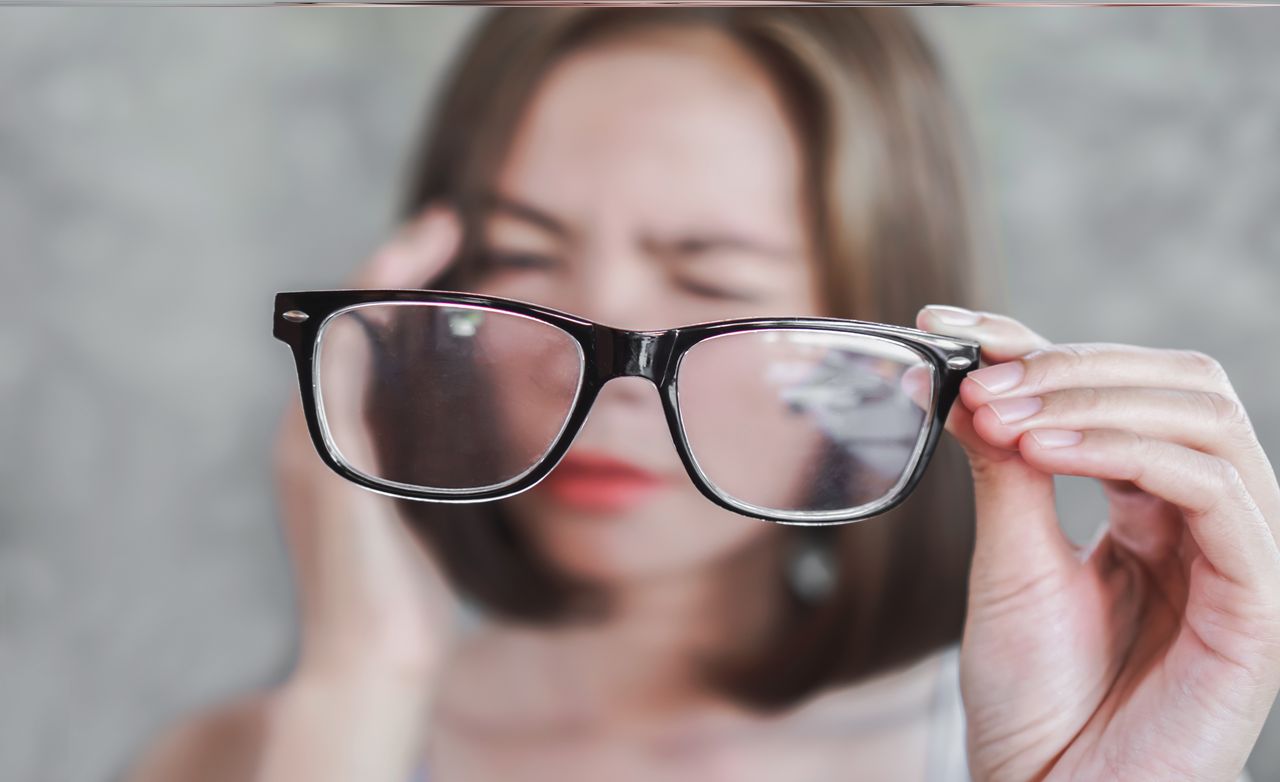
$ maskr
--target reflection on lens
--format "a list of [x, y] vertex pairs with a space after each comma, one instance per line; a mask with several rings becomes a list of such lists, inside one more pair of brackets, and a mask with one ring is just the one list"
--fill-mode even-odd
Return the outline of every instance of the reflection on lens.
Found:
[[[685, 355], [678, 369], [677, 392], [679, 411], [692, 456], [706, 479], [724, 494], [741, 503], [772, 511], [826, 513], [853, 509], [885, 499], [907, 475], [927, 432], [928, 413], [932, 410], [933, 365], [921, 355], [899, 342], [867, 335], [797, 328], [756, 330], [716, 336], [695, 344]], [[913, 381], [924, 371], [925, 387], [913, 397], [903, 385], [903, 377], [909, 370]]]
[[395, 302], [359, 306], [339, 312], [323, 328], [316, 358], [319, 408], [331, 445], [352, 468], [373, 478], [412, 487], [463, 492], [494, 488], [514, 481], [537, 464], [555, 442], [566, 423], [582, 383], [584, 360], [580, 346], [568, 333], [536, 319], [483, 307], [415, 302]]

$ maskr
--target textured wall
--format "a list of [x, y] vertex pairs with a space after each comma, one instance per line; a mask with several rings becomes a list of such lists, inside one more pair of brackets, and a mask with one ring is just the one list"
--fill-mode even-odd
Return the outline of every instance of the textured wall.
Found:
[[[335, 285], [387, 230], [403, 157], [441, 66], [477, 12], [471, 9], [0, 9], [0, 478], [0, 779], [104, 780], [160, 725], [186, 709], [277, 678], [290, 660], [296, 632], [289, 578], [267, 470], [271, 437], [285, 393], [293, 393], [290, 357], [268, 334], [271, 297], [275, 290]], [[919, 8], [963, 85], [976, 127], [992, 220], [1008, 282], [1009, 312], [1059, 342], [1100, 340], [1205, 350], [1227, 366], [1274, 460], [1280, 456], [1280, 408], [1274, 396], [1280, 325], [1280, 83], [1280, 10]], [[1105, 511], [1089, 481], [1061, 478], [1073, 535], [1083, 536]], [[1266, 733], [1250, 764], [1258, 780], [1280, 779], [1280, 748], [1269, 747]]]

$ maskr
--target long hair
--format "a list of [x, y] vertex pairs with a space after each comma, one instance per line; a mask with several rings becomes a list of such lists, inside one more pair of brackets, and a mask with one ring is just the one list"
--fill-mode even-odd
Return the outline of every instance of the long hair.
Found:
[[[461, 210], [465, 235], [455, 263], [423, 287], [467, 290], [478, 269], [479, 209], [533, 92], [551, 68], [570, 51], [648, 26], [699, 25], [721, 30], [757, 58], [776, 82], [802, 142], [808, 210], [827, 309], [836, 316], [910, 325], [925, 303], [947, 303], [985, 309], [986, 268], [978, 263], [981, 232], [975, 231], [971, 139], [937, 57], [908, 11], [892, 8], [721, 8], [503, 9], [490, 12], [470, 37], [431, 113], [408, 172], [401, 217], [408, 220], [431, 202], [449, 201]], [[825, 599], [806, 600], [788, 590], [788, 606], [768, 648], [708, 668], [709, 683], [744, 705], [764, 711], [782, 709], [822, 689], [906, 664], [960, 639], [974, 522], [970, 471], [959, 445], [944, 437], [922, 482], [905, 502], [879, 517], [832, 528], [784, 528], [785, 538], [829, 546], [838, 564], [838, 583]], [[448, 505], [398, 500], [399, 512], [439, 558], [457, 590], [502, 620], [548, 624], [599, 620], [609, 609], [602, 589], [556, 570], [510, 520], [503, 502]], [[395, 408], [375, 402], [373, 426], [402, 429], [412, 412]], [[390, 458], [415, 459], [409, 451]]]

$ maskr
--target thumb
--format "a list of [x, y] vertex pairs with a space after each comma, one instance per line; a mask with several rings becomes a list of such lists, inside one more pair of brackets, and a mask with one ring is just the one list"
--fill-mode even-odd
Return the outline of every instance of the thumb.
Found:
[[427, 205], [417, 216], [402, 224], [393, 236], [378, 248], [368, 260], [358, 268], [348, 282], [348, 287], [364, 289], [399, 288], [417, 288], [426, 286], [443, 272], [456, 255], [462, 232], [460, 219], [452, 206], [438, 202]]
[[[974, 411], [963, 402], [964, 392], [950, 410], [945, 429], [959, 440], [969, 459], [975, 490], [976, 532], [971, 588], [976, 598], [994, 591], [1005, 595], [1055, 571], [1063, 572], [1077, 561], [1075, 549], [1060, 527], [1056, 508], [1053, 476], [1029, 465], [1017, 451], [996, 446], [983, 439], [974, 428]], [[996, 314], [930, 306], [922, 309], [917, 316], [917, 327], [932, 332], [971, 339], [981, 343], [980, 367], [1012, 362], [1029, 353], [1050, 346], [1050, 341], [1012, 318]], [[969, 315], [972, 323], [964, 324], [943, 320], [952, 314]], [[965, 378], [964, 384], [977, 383], [972, 377]]]

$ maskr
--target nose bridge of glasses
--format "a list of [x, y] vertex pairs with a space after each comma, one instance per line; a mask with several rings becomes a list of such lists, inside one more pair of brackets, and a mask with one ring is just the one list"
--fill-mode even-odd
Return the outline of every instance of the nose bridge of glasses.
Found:
[[614, 329], [609, 331], [599, 343], [599, 362], [598, 371], [602, 382], [616, 377], [643, 376], [658, 386], [666, 369], [666, 364], [674, 334], [668, 331], [641, 332]]

